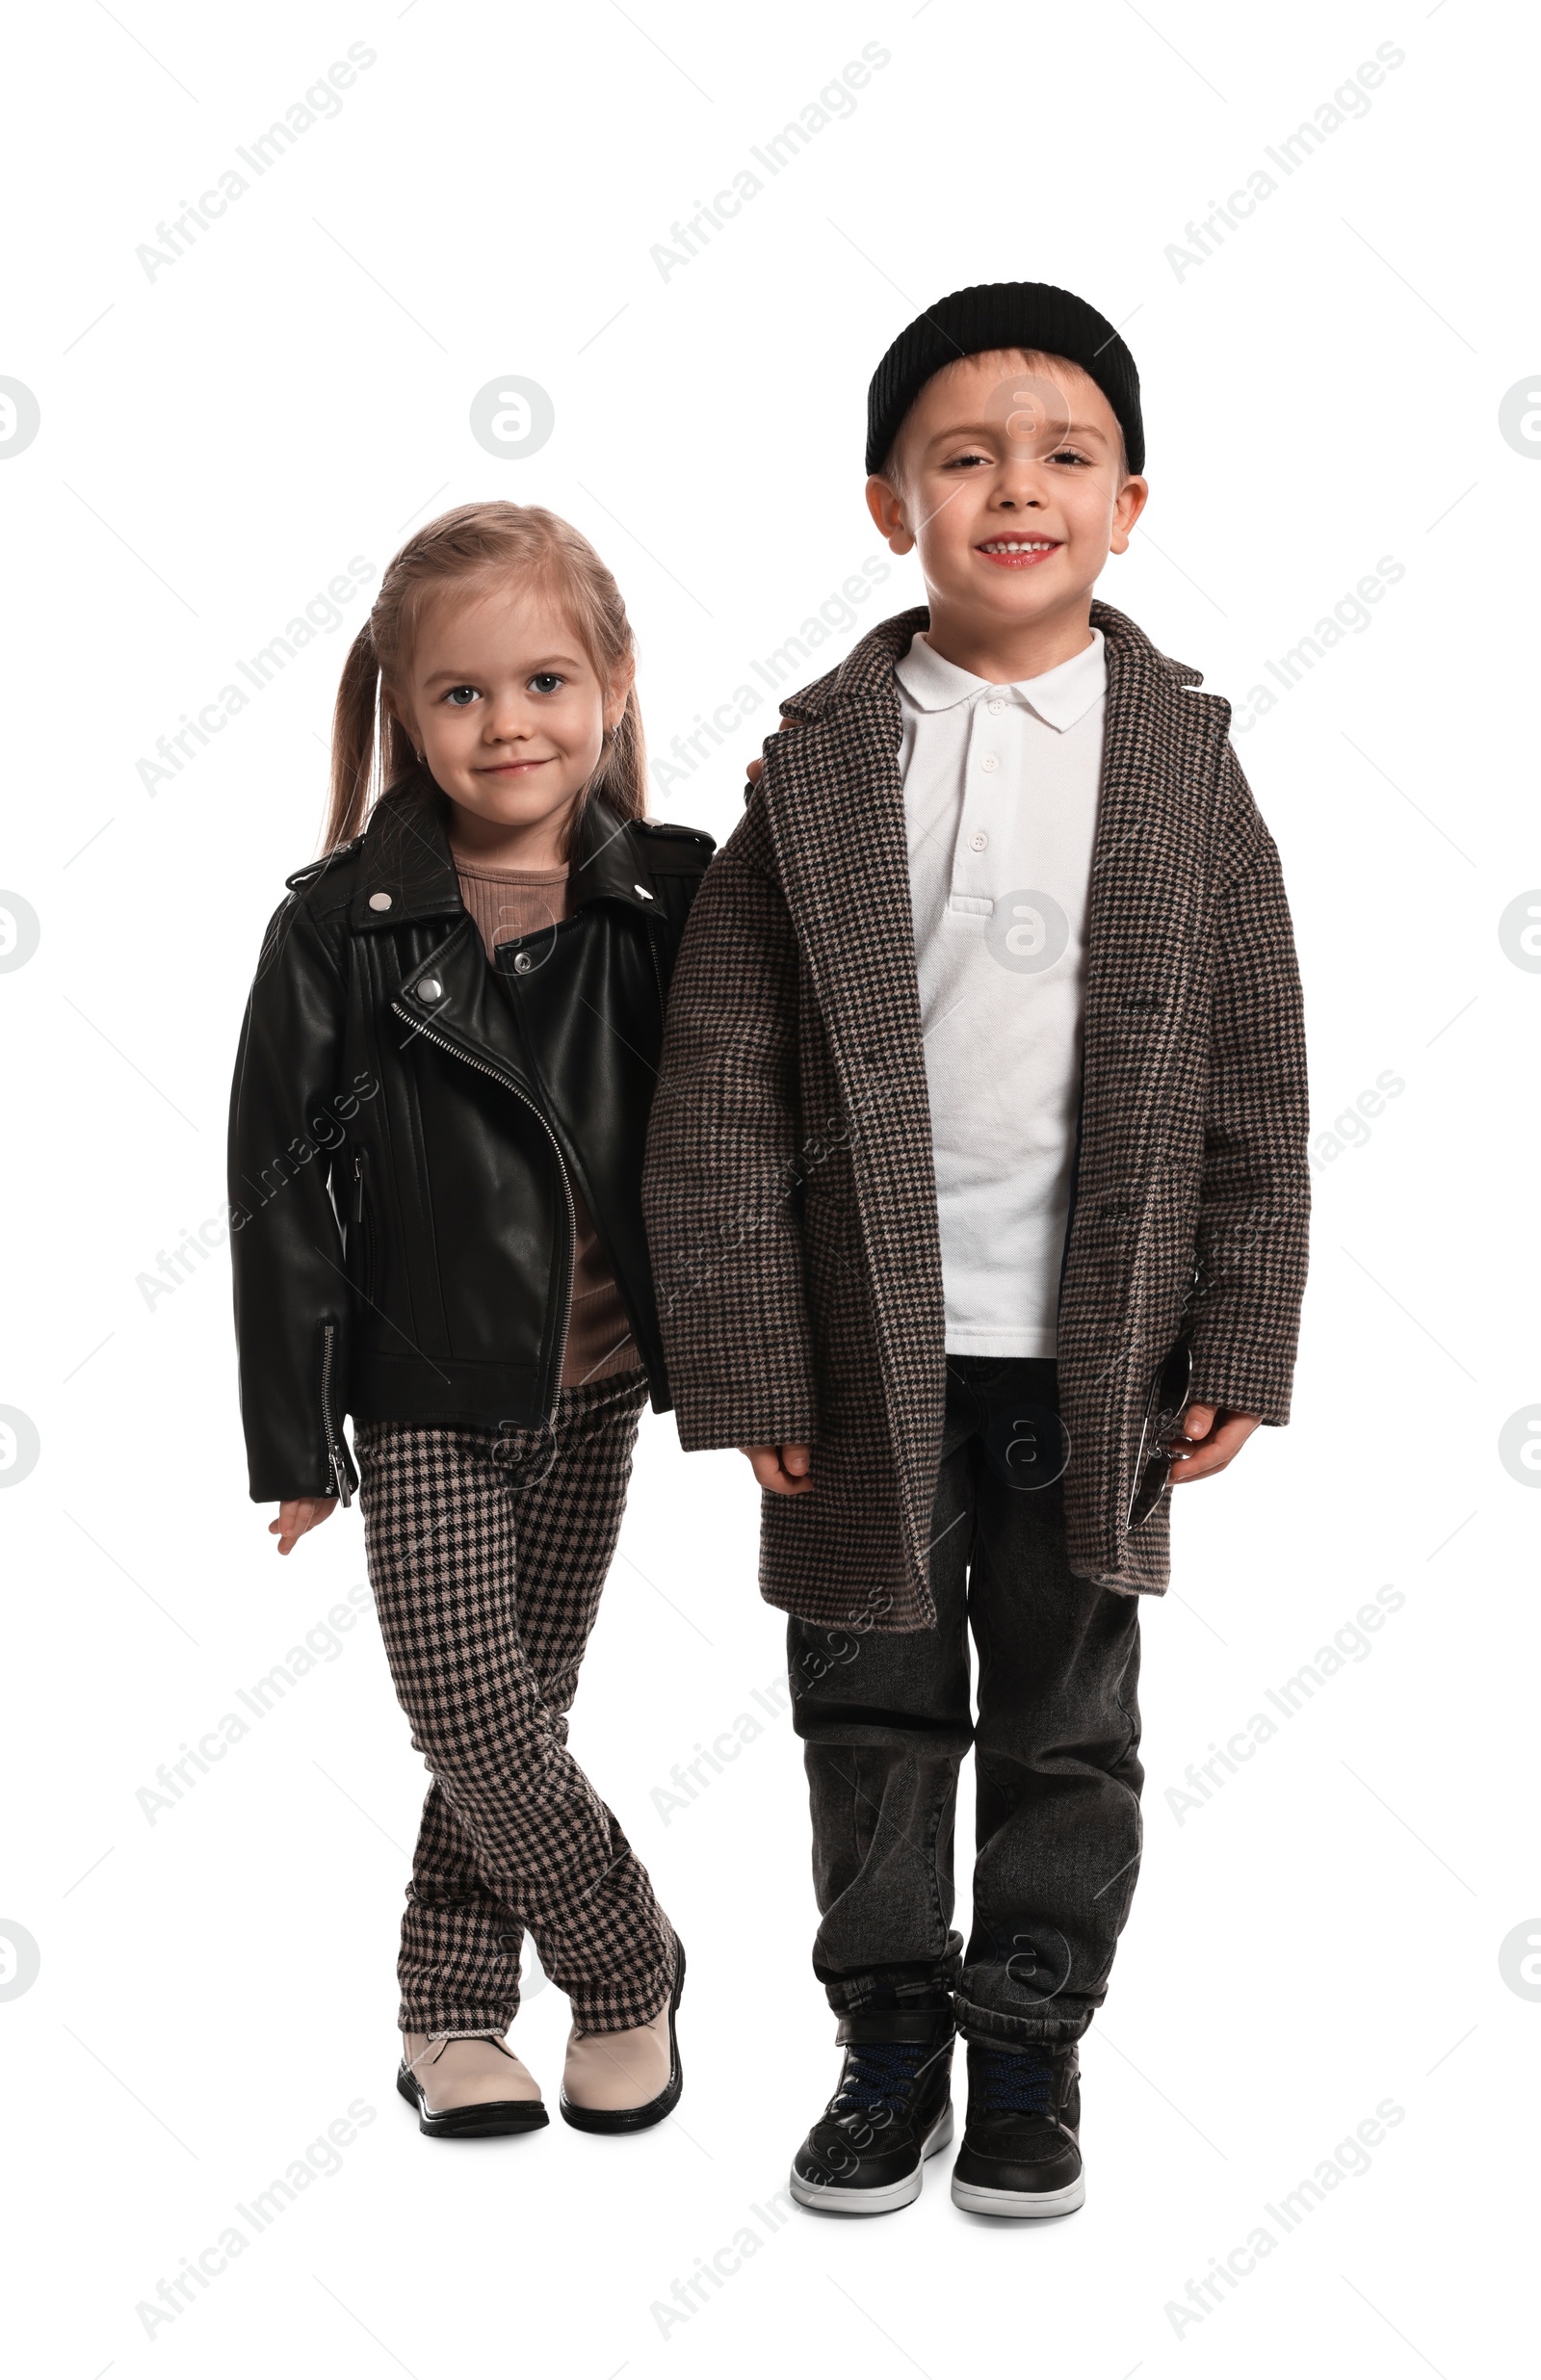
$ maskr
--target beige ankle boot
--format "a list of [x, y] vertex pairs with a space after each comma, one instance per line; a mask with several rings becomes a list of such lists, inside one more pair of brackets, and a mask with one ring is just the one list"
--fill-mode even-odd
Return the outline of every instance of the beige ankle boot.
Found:
[[572, 2126], [592, 2132], [631, 2132], [662, 2122], [679, 2101], [683, 2081], [674, 2021], [683, 1990], [685, 1956], [680, 1947], [671, 1997], [656, 2017], [643, 2026], [609, 2033], [585, 2032], [575, 2025], [569, 2034], [560, 2105], [562, 2116]]
[[461, 2038], [408, 2032], [403, 2035], [404, 2054], [397, 2080], [398, 2092], [418, 2109], [421, 2132], [433, 2137], [482, 2137], [538, 2129], [550, 2122], [536, 2081], [499, 2034]]

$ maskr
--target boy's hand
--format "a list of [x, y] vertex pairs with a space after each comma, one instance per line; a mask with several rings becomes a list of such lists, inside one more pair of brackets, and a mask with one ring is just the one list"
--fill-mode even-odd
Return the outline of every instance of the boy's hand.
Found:
[[1194, 1481], [1225, 1469], [1260, 1425], [1257, 1417], [1193, 1402], [1184, 1414], [1181, 1435], [1171, 1443], [1171, 1485]]
[[310, 1497], [280, 1502], [278, 1518], [269, 1524], [269, 1531], [278, 1537], [277, 1554], [287, 1556], [302, 1536], [328, 1517], [335, 1508], [336, 1498]]
[[811, 1452], [806, 1444], [789, 1443], [781, 1446], [770, 1445], [746, 1446], [740, 1450], [749, 1460], [757, 1482], [765, 1490], [783, 1495], [797, 1495], [808, 1491], [814, 1485], [809, 1474]]

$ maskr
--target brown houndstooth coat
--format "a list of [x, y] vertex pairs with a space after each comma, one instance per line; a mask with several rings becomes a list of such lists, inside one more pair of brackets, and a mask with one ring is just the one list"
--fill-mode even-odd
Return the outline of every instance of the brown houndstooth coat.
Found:
[[[763, 779], [699, 891], [673, 981], [643, 1189], [667, 1362], [685, 1449], [811, 1441], [813, 1493], [765, 1499], [761, 1587], [769, 1602], [815, 1622], [911, 1631], [929, 1625], [928, 1545], [944, 1408], [944, 1301], [898, 747], [901, 719], [893, 667], [928, 616], [920, 609], [880, 624], [828, 675], [783, 706], [802, 725], [767, 742]], [[1058, 1315], [1059, 1398], [1073, 1451], [1063, 1488], [1070, 1560], [1076, 1572], [1121, 1591], [1161, 1592], [1168, 1578], [1168, 1499], [1133, 1533], [1123, 1525], [1148, 1389], [1185, 1321], [1193, 1333], [1192, 1397], [1286, 1423], [1308, 1241], [1307, 1100], [1300, 987], [1278, 858], [1227, 739], [1229, 708], [1117, 612], [1097, 603], [1108, 667], [1105, 757], [1090, 886], [1079, 1154]]]

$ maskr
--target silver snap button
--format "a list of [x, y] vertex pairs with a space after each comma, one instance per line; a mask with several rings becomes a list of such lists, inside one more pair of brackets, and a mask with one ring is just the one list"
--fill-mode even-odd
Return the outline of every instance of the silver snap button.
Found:
[[634, 890], [642, 900], [651, 901], [655, 898], [648, 889], [639, 884], [634, 883]]
[[1003, 713], [1006, 707], [1004, 699], [999, 697], [992, 697], [987, 704], [987, 710], [992, 715], [999, 715]]
[[981, 829], [974, 832], [970, 838], [970, 848], [977, 852], [982, 852], [988, 848], [989, 837], [987, 832]]
[[379, 891], [369, 897], [368, 904], [371, 909], [379, 912], [389, 910], [393, 904], [393, 898], [388, 892]]
[[987, 753], [982, 756], [980, 763], [981, 770], [986, 772], [995, 772], [999, 767], [999, 760], [997, 755], [993, 753]]
[[514, 956], [513, 963], [514, 970], [521, 974], [526, 974], [532, 971], [534, 961], [528, 953], [520, 952]]
[[418, 996], [426, 1003], [436, 1003], [443, 995], [443, 985], [437, 978], [431, 976], [423, 980], [418, 986]]

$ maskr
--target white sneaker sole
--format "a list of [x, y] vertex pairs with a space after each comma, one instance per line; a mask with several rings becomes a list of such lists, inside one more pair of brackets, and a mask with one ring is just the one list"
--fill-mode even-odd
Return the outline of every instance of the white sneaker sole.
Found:
[[1074, 2211], [1084, 2204], [1085, 2193], [1084, 2176], [1058, 2191], [1032, 2194], [994, 2189], [962, 2182], [954, 2173], [950, 2190], [953, 2204], [965, 2211], [987, 2216], [1026, 2219], [1056, 2217]]
[[853, 2215], [878, 2215], [897, 2210], [916, 2200], [921, 2193], [925, 2161], [953, 2142], [954, 2132], [953, 2105], [950, 2100], [923, 2145], [921, 2159], [910, 2174], [888, 2185], [862, 2189], [817, 2186], [793, 2169], [789, 2185], [791, 2194], [797, 2203], [812, 2210]]

